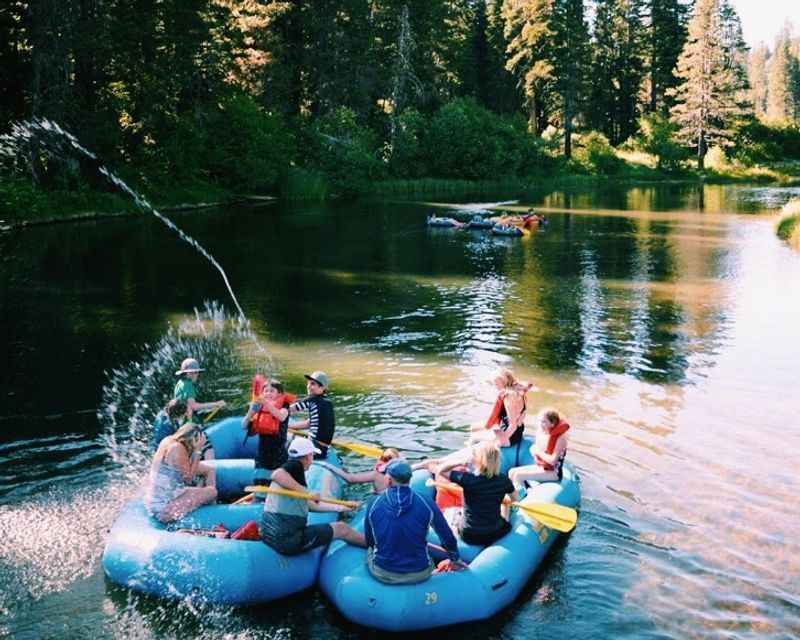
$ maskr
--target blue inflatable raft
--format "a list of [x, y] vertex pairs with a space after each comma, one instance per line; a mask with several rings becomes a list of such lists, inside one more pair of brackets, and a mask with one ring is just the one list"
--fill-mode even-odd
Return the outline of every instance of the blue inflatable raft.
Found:
[[[293, 557], [281, 555], [260, 541], [245, 541], [213, 538], [176, 532], [178, 528], [209, 529], [220, 523], [232, 532], [250, 520], [260, 521], [263, 504], [236, 505], [221, 504], [202, 507], [168, 528], [148, 515], [140, 498], [126, 504], [111, 529], [102, 558], [102, 565], [107, 576], [120, 585], [156, 596], [180, 599], [190, 597], [221, 604], [248, 605], [274, 600], [311, 587], [316, 581], [323, 548]], [[252, 484], [257, 438], [250, 438], [244, 444], [240, 417], [221, 421], [206, 431], [215, 449], [219, 498], [241, 496], [245, 486]], [[314, 463], [306, 475], [310, 492], [319, 492], [324, 486], [328, 495], [341, 496], [341, 484], [334, 473]], [[309, 513], [309, 523], [334, 522], [337, 513]], [[341, 465], [332, 447], [327, 458], [328, 464]]]
[[482, 229], [480, 230], [492, 229], [495, 223], [491, 220], [484, 218], [479, 215], [475, 215], [467, 224], [468, 228], [473, 229]]
[[438, 217], [435, 215], [429, 215], [427, 218], [427, 225], [433, 227], [454, 228], [458, 228], [464, 225], [456, 221], [451, 218], [442, 217]]
[[512, 225], [506, 225], [498, 223], [494, 225], [491, 229], [491, 233], [494, 235], [503, 236], [512, 236], [516, 237], [524, 235], [524, 233], [519, 227]]
[[[513, 602], [540, 564], [559, 534], [519, 511], [512, 509], [511, 532], [494, 544], [485, 548], [459, 543], [462, 558], [469, 563], [469, 568], [459, 572], [436, 574], [424, 582], [414, 585], [387, 585], [374, 580], [366, 567], [365, 551], [336, 540], [332, 543], [322, 561], [319, 579], [321, 589], [346, 618], [360, 625], [391, 631], [413, 631], [489, 618]], [[562, 482], [541, 483], [530, 491], [524, 502], [548, 502], [576, 508], [580, 500], [579, 480], [573, 468], [565, 463]], [[502, 448], [504, 472], [513, 466], [533, 463], [529, 451], [530, 441], [525, 441], [519, 451], [514, 448]], [[412, 482], [414, 490], [432, 495], [433, 489], [425, 486], [425, 482], [430, 476], [426, 471], [417, 471]], [[364, 512], [350, 524], [363, 531]]]

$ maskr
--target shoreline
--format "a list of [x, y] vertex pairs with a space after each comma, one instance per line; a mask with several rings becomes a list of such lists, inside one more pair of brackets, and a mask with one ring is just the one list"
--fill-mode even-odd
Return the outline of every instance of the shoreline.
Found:
[[[125, 211], [90, 211], [43, 218], [36, 218], [17, 222], [7, 223], [0, 221], [0, 233], [24, 229], [30, 227], [53, 225], [65, 223], [71, 223], [106, 220], [116, 218], [132, 217], [140, 214], [141, 210], [129, 210]], [[200, 210], [249, 202], [256, 203], [270, 203], [280, 200], [276, 197], [270, 196], [239, 196], [228, 200], [213, 202], [183, 203], [181, 204], [154, 208], [161, 212], [176, 212]]]

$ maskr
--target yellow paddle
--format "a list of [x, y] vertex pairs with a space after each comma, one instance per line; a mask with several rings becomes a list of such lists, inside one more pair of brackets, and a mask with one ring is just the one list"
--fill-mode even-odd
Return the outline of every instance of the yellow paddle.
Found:
[[[383, 453], [383, 449], [375, 446], [361, 443], [346, 442], [334, 439], [329, 443], [318, 441], [318, 443], [326, 447], [332, 445], [338, 447], [347, 449], [366, 457], [380, 458]], [[290, 428], [289, 431], [294, 434], [307, 437], [309, 434], [302, 430], [298, 430]]]
[[218, 405], [212, 409], [204, 418], [203, 421], [204, 423], [208, 423], [216, 414], [220, 409], [221, 407], [222, 406]]
[[[503, 502], [525, 512], [549, 528], [563, 532], [569, 532], [575, 527], [577, 520], [577, 511], [572, 508], [552, 503], [528, 503], [511, 502], [507, 499]], [[446, 482], [439, 482], [429, 479], [426, 484], [447, 490], [454, 493], [463, 493], [462, 487], [454, 483]]]
[[311, 500], [341, 505], [346, 506], [352, 509], [359, 507], [359, 503], [355, 501], [342, 500], [330, 497], [324, 497], [314, 494], [286, 489], [269, 487], [262, 485], [245, 486], [245, 491], [250, 492], [265, 493], [269, 493], [291, 497], [299, 499]]

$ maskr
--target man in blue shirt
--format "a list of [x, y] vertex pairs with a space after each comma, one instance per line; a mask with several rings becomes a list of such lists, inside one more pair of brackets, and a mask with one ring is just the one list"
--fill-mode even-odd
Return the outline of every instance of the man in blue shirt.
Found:
[[426, 580], [433, 572], [434, 564], [429, 554], [426, 537], [429, 527], [433, 527], [446, 551], [451, 564], [459, 560], [459, 556], [456, 539], [441, 512], [434, 501], [414, 492], [409, 485], [412, 475], [411, 467], [405, 460], [395, 459], [386, 466], [386, 473], [390, 483], [386, 491], [373, 500], [367, 508], [365, 523], [365, 535], [368, 552], [367, 560], [370, 573], [381, 582], [389, 584], [412, 584]]

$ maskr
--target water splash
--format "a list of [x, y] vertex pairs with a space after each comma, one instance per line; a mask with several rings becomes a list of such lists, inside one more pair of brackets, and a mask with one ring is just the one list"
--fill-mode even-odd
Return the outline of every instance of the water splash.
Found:
[[153, 215], [206, 258], [219, 272], [235, 306], [242, 324], [247, 324], [248, 320], [235, 294], [224, 269], [219, 263], [200, 243], [180, 229], [176, 224], [150, 204], [144, 197], [132, 189], [121, 179], [107, 168], [97, 156], [80, 144], [76, 137], [52, 121], [45, 119], [35, 119], [30, 121], [12, 123], [10, 133], [0, 136], [0, 155], [17, 170], [25, 168], [35, 176], [35, 160], [43, 151], [52, 157], [66, 162], [77, 152], [97, 166], [97, 171], [118, 189], [130, 197], [138, 208]]

